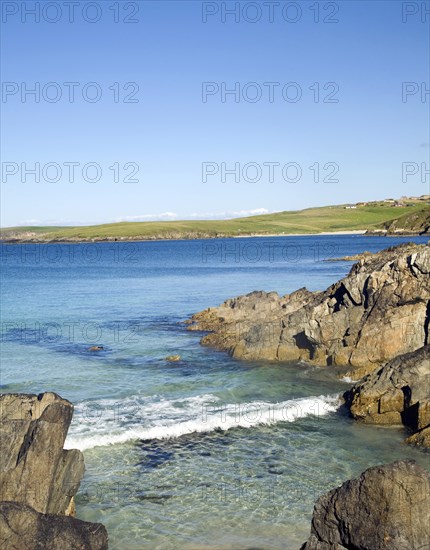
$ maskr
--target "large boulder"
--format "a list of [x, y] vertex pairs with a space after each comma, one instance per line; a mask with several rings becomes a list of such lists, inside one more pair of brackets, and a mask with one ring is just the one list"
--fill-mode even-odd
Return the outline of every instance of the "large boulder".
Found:
[[351, 365], [351, 376], [359, 378], [397, 356], [417, 349], [428, 343], [428, 329], [430, 313], [430, 246], [410, 244], [394, 247], [367, 257], [354, 264], [347, 276], [322, 292], [313, 292], [303, 289], [282, 297], [275, 293], [256, 292], [227, 301], [217, 308], [210, 308], [193, 316], [190, 321], [189, 330], [205, 331], [210, 333], [202, 338], [202, 344], [228, 351], [236, 358], [255, 360], [265, 359], [278, 361], [301, 360], [318, 365]]
[[26, 503], [41, 513], [65, 514], [71, 504], [71, 500], [77, 491], [84, 472], [84, 462], [82, 453], [77, 450], [64, 450], [63, 446], [73, 414], [73, 404], [54, 393], [45, 393], [40, 395], [18, 394], [0, 394], [0, 432], [2, 444], [2, 453], [0, 457], [0, 494], [2, 500]]
[[365, 377], [344, 394], [344, 398], [352, 416], [359, 421], [375, 424], [403, 424], [415, 431], [424, 429], [430, 425], [430, 345], [426, 345], [413, 352], [399, 356], [389, 362], [383, 367]]
[[371, 468], [361, 474], [359, 478], [345, 482], [340, 487], [329, 492], [318, 499], [314, 507], [310, 537], [300, 550], [427, 550], [430, 546], [430, 477], [428, 472], [412, 461], [401, 461]]
[[85, 522], [72, 517], [68, 517], [59, 515], [41, 514], [25, 504], [13, 502], [0, 502], [0, 547], [5, 549], [46, 550], [63, 550], [67, 549], [80, 550], [108, 550], [108, 538], [106, 530], [102, 524]]
[[1, 443], [0, 470], [0, 546], [5, 548], [61, 550], [65, 548], [103, 550], [107, 548], [107, 533], [103, 526], [74, 519], [74, 498], [84, 473], [84, 462], [82, 453], [77, 450], [64, 450], [63, 446], [73, 414], [73, 405], [53, 392], [38, 395], [28, 394], [0, 394], [0, 439]]

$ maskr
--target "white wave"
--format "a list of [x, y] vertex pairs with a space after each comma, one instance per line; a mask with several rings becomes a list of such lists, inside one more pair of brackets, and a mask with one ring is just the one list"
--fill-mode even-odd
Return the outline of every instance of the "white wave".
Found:
[[341, 381], [352, 384], [354, 384], [358, 382], [358, 380], [355, 380], [348, 376], [345, 376], [341, 378]]
[[81, 450], [142, 439], [158, 439], [177, 438], [186, 434], [208, 432], [218, 429], [225, 430], [237, 427], [249, 428], [260, 425], [271, 425], [280, 422], [290, 422], [309, 416], [324, 416], [337, 410], [341, 402], [337, 395], [302, 398], [276, 403], [256, 401], [248, 403], [221, 403], [214, 395], [204, 395], [178, 400], [169, 400], [158, 397], [136, 398], [127, 398], [118, 402], [108, 400], [78, 404], [77, 409], [77, 418], [73, 423], [66, 444], [67, 448], [77, 448]]

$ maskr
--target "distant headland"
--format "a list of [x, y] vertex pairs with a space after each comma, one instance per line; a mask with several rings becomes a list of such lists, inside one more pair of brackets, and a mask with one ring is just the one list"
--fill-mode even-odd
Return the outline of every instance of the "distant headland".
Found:
[[0, 231], [1, 240], [5, 243], [95, 242], [196, 239], [266, 236], [278, 236], [347, 233], [365, 233], [369, 235], [406, 236], [430, 234], [430, 195], [422, 195], [418, 197], [402, 197], [398, 199], [391, 198], [378, 201], [362, 202], [311, 208], [293, 211], [285, 211], [255, 216], [221, 220], [184, 220], [170, 221], [128, 222], [83, 226], [28, 226], [4, 228]]

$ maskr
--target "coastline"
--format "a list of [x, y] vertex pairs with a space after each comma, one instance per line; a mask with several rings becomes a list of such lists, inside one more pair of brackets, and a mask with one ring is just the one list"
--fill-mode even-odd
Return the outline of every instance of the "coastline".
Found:
[[177, 237], [163, 236], [130, 238], [126, 237], [84, 238], [60, 239], [46, 239], [40, 238], [16, 239], [12, 238], [8, 239], [0, 239], [0, 244], [10, 245], [19, 244], [75, 244], [98, 243], [130, 243], [149, 242], [172, 241], [214, 240], [227, 239], [260, 238], [293, 237], [328, 236], [353, 235], [377, 236], [398, 237], [417, 237], [423, 235], [419, 233], [410, 233], [406, 235], [400, 234], [394, 235], [390, 234], [370, 233], [366, 230], [351, 230], [347, 231], [324, 232], [306, 233], [283, 233], [257, 234], [249, 233], [241, 235], [204, 235]]
[[282, 211], [274, 213], [240, 218], [213, 220], [183, 220], [103, 223], [91, 225], [65, 226], [26, 226], [6, 227], [0, 228], [0, 243], [43, 243], [128, 242], [191, 240], [261, 237], [285, 237], [319, 235], [328, 235], [405, 236], [418, 236], [430, 233], [430, 209], [427, 203], [416, 201], [406, 206], [403, 212], [396, 212], [384, 202], [373, 202], [348, 210], [348, 205], [339, 205], [311, 208], [295, 211]]
[[[382, 432], [382, 427], [354, 427], [345, 415], [332, 411], [330, 397], [351, 387], [320, 369], [252, 363], [242, 365], [225, 355], [198, 348], [199, 333], [184, 338], [184, 326], [175, 324], [188, 310], [219, 302], [214, 297], [229, 295], [247, 276], [252, 288], [272, 288], [272, 282], [288, 278], [293, 289], [312, 280], [312, 269], [321, 279], [320, 287], [328, 286], [338, 279], [338, 269], [315, 262], [298, 264], [299, 272], [260, 269], [244, 264], [233, 279], [221, 258], [215, 264], [229, 275], [221, 278], [213, 269], [196, 270], [195, 256], [179, 253], [188, 247], [197, 249], [204, 243], [179, 243], [148, 247], [133, 275], [140, 273], [138, 295], [145, 298], [136, 303], [135, 282], [126, 293], [130, 271], [109, 255], [111, 269], [86, 269], [87, 262], [78, 260], [67, 271], [35, 269], [23, 261], [19, 271], [32, 283], [22, 285], [13, 262], [6, 263], [15, 292], [8, 301], [11, 321], [16, 318], [15, 305], [19, 300], [26, 305], [26, 317], [53, 322], [49, 304], [59, 303], [68, 317], [57, 316], [61, 328], [71, 321], [76, 293], [67, 298], [70, 281], [78, 281], [85, 297], [74, 319], [83, 319], [75, 328], [75, 344], [71, 344], [64, 328], [65, 343], [36, 335], [39, 351], [20, 380], [14, 359], [34, 355], [34, 346], [23, 348], [24, 339], [34, 344], [33, 332], [12, 329], [6, 355], [11, 379], [23, 385], [8, 388], [17, 391], [29, 391], [27, 379], [37, 380], [43, 363], [45, 385], [76, 403], [76, 417], [65, 448], [83, 450], [90, 475], [83, 479], [80, 495], [76, 501], [79, 519], [104, 522], [113, 547], [120, 547], [128, 532], [132, 545], [148, 548], [159, 546], [184, 547], [180, 523], [185, 515], [193, 518], [189, 536], [192, 541], [211, 540], [221, 524], [225, 529], [225, 548], [235, 547], [234, 524], [243, 523], [243, 547], [266, 546], [266, 541], [275, 541], [277, 547], [299, 548], [309, 535], [309, 520], [316, 498], [349, 479], [360, 479], [361, 473], [370, 467], [402, 459], [415, 460], [425, 468], [425, 451], [402, 443], [409, 430], [400, 426]], [[81, 327], [95, 327], [94, 323], [103, 328], [103, 352], [94, 353], [82, 342]], [[269, 317], [272, 308], [257, 308], [252, 315], [261, 312], [270, 331], [261, 339], [259, 329], [250, 335], [250, 341], [273, 342], [275, 326]], [[389, 478], [405, 480], [405, 486], [421, 482], [422, 472], [416, 478], [408, 465], [401, 471], [396, 465]], [[140, 309], [138, 322], [145, 330], [137, 342], [128, 345], [136, 305]], [[369, 246], [365, 238], [338, 237], [339, 244], [346, 241], [350, 254]], [[267, 417], [283, 422], [285, 414], [294, 424], [269, 427], [257, 422]], [[129, 387], [118, 395], [110, 392], [115, 380], [126, 380]], [[378, 380], [385, 407], [405, 401], [384, 399], [389, 389]], [[354, 402], [354, 411], [368, 399], [366, 385]], [[252, 464], [242, 477], [238, 475], [235, 463]], [[260, 411], [257, 421], [249, 425], [247, 411]], [[76, 391], [76, 380], [92, 380], [85, 389]], [[379, 507], [382, 500], [375, 500], [374, 521], [380, 522]], [[381, 239], [369, 242], [370, 248], [389, 246]], [[166, 355], [181, 353], [181, 361], [167, 362]], [[358, 301], [357, 285], [347, 284], [352, 297]], [[264, 530], [266, 514], [272, 514], [273, 523]], [[190, 301], [190, 275], [197, 302]], [[92, 410], [103, 415], [103, 421], [94, 422]], [[223, 461], [226, 447], [235, 460]], [[191, 268], [181, 272], [186, 276], [178, 278], [178, 265]], [[239, 322], [237, 335], [245, 334], [246, 326]], [[296, 244], [312, 243], [315, 239], [295, 239]], [[159, 397], [160, 386], [169, 389], [164, 398]], [[197, 430], [208, 426], [213, 430], [205, 435]], [[156, 286], [146, 275], [158, 274]], [[183, 433], [183, 437], [167, 438], [166, 434]], [[212, 289], [218, 278], [222, 281], [222, 288]], [[48, 282], [50, 289], [47, 300], [43, 292]], [[414, 379], [407, 382], [415, 396]], [[351, 531], [360, 532], [357, 523], [351, 524]], [[160, 474], [169, 486], [160, 487]], [[183, 481], [177, 477], [177, 471], [184, 471]], [[226, 425], [225, 414], [230, 412], [230, 424]], [[58, 382], [59, 365], [64, 379]], [[297, 476], [303, 481], [297, 491]], [[236, 424], [247, 422], [246, 430]], [[112, 493], [117, 501], [110, 505]], [[208, 416], [202, 419], [203, 406]], [[310, 540], [305, 548], [313, 550]], [[289, 240], [279, 240], [280, 247]], [[345, 310], [353, 312], [352, 303]], [[339, 324], [339, 335], [345, 332]], [[339, 293], [334, 292], [340, 305]]]
[[327, 232], [305, 233], [291, 233], [269, 234], [259, 234], [237, 235], [231, 238], [247, 238], [254, 237], [258, 238], [269, 237], [286, 237], [309, 236], [313, 236], [346, 235], [361, 235], [366, 234], [367, 230], [351, 230], [347, 231], [339, 231]]

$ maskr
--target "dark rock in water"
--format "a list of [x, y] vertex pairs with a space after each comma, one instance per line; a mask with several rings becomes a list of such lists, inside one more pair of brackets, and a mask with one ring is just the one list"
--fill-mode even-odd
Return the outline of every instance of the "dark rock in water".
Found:
[[235, 357], [249, 360], [304, 361], [321, 366], [348, 365], [352, 367], [349, 375], [356, 379], [371, 372], [398, 355], [413, 351], [428, 343], [428, 331], [430, 312], [430, 246], [409, 243], [388, 249], [362, 259], [352, 267], [349, 274], [323, 292], [312, 292], [302, 289], [282, 297], [275, 292], [255, 292], [229, 300], [220, 306], [195, 314], [188, 329], [211, 332], [202, 338], [202, 344], [228, 351]]
[[[414, 430], [423, 430], [430, 426], [430, 345], [426, 345], [413, 352], [399, 356], [389, 362], [382, 368], [368, 375], [352, 387], [344, 396], [346, 404], [349, 408], [352, 416], [356, 419], [367, 423], [378, 424], [403, 424]], [[419, 437], [410, 442], [418, 443]]]
[[152, 503], [160, 505], [164, 505], [166, 500], [172, 499], [172, 495], [155, 495], [139, 494], [141, 495], [137, 495], [138, 500]]
[[174, 458], [174, 453], [166, 451], [163, 451], [160, 447], [155, 447], [155, 448], [146, 453], [145, 459], [138, 463], [140, 465], [150, 469], [157, 468], [163, 465], [167, 462]]
[[310, 537], [300, 550], [428, 550], [430, 546], [430, 475], [413, 461], [399, 461], [389, 464], [370, 468], [360, 475], [358, 479], [347, 481], [340, 487], [329, 492], [318, 499], [314, 508]]
[[25, 504], [14, 502], [0, 502], [0, 548], [34, 550], [63, 550], [67, 549], [80, 550], [108, 550], [108, 537], [106, 529], [102, 524], [85, 522], [75, 518], [58, 515], [46, 514], [41, 514]]
[[84, 473], [84, 462], [82, 453], [78, 450], [64, 450], [63, 446], [73, 414], [73, 404], [54, 393], [45, 393], [37, 396], [32, 394], [0, 394], [0, 418], [1, 452], [0, 456], [1, 540], [5, 542], [7, 548], [43, 548], [50, 549], [77, 548], [97, 550], [107, 548], [107, 534], [103, 526], [76, 520], [67, 516], [74, 515], [74, 498]]

